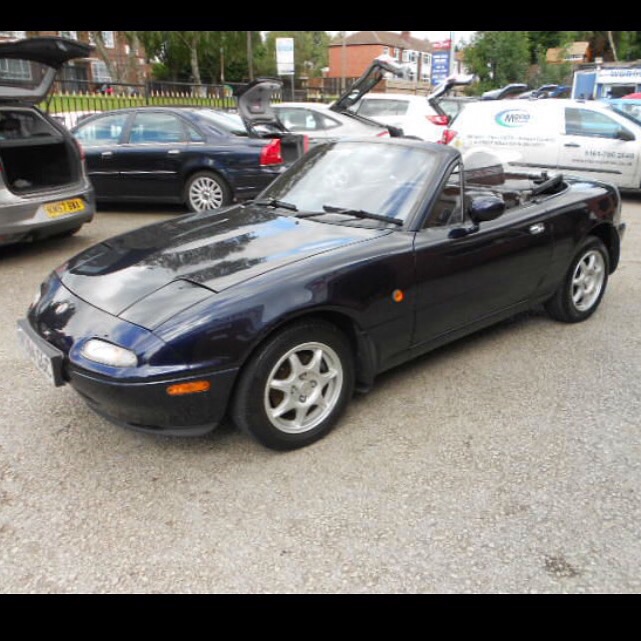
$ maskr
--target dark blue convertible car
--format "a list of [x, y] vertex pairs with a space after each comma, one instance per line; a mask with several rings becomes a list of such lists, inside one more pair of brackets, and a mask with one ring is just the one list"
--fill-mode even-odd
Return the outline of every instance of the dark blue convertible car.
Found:
[[366, 391], [379, 373], [427, 351], [542, 302], [553, 317], [565, 322], [583, 321], [596, 311], [618, 262], [623, 226], [618, 189], [605, 184], [565, 179], [560, 175], [514, 175], [497, 165], [465, 165], [457, 149], [399, 138], [385, 141], [347, 141], [320, 145], [305, 155], [252, 202], [162, 222], [111, 239], [86, 250], [59, 267], [41, 287], [25, 319], [19, 321], [19, 336], [35, 362], [55, 385], [70, 384], [96, 412], [122, 425], [157, 434], [202, 434], [214, 428], [226, 415], [267, 447], [286, 450], [308, 445], [328, 433], [356, 390]]

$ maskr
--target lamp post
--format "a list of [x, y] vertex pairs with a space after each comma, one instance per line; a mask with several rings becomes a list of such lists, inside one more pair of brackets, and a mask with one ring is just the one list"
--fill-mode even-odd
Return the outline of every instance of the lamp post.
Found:
[[249, 79], [251, 82], [254, 78], [253, 71], [253, 62], [252, 39], [252, 31], [247, 31], [247, 55], [248, 59]]

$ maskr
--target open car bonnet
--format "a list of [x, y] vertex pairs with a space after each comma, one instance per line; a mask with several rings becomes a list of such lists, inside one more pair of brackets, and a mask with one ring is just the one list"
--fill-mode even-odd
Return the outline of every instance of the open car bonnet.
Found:
[[358, 79], [331, 105], [330, 109], [339, 113], [344, 113], [383, 80], [386, 72], [397, 76], [401, 76], [405, 73], [403, 67], [391, 58], [380, 57], [375, 59], [362, 76]]
[[428, 102], [436, 111], [442, 115], [446, 114], [439, 105], [440, 99], [447, 95], [451, 89], [457, 86], [463, 86], [471, 84], [474, 80], [476, 76], [465, 74], [463, 75], [454, 75], [450, 76], [434, 88], [434, 90], [427, 97]]
[[56, 37], [41, 37], [0, 43], [0, 102], [26, 102], [35, 105], [46, 97], [54, 81], [57, 70], [70, 60], [89, 56], [93, 49], [90, 45], [73, 40]]
[[273, 109], [271, 105], [272, 94], [282, 89], [282, 81], [272, 78], [258, 78], [238, 90], [236, 94], [239, 114], [249, 133], [262, 137], [257, 128], [270, 129], [282, 132], [286, 131]]

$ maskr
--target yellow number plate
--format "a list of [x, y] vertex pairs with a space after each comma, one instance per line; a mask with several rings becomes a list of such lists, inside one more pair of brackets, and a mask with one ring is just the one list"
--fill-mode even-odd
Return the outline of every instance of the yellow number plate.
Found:
[[47, 215], [53, 218], [67, 214], [75, 213], [84, 210], [85, 206], [83, 200], [79, 198], [73, 199], [44, 205], [44, 209]]

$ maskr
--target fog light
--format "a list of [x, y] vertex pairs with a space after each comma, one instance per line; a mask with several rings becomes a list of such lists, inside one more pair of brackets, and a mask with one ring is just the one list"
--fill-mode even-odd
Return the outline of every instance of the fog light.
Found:
[[129, 350], [100, 339], [91, 339], [84, 344], [81, 350], [81, 354], [89, 360], [99, 363], [116, 367], [137, 367], [138, 361], [136, 354]]
[[167, 387], [167, 394], [173, 396], [190, 394], [208, 391], [211, 387], [211, 383], [206, 380], [202, 380], [198, 381], [194, 381], [185, 383], [175, 384]]

